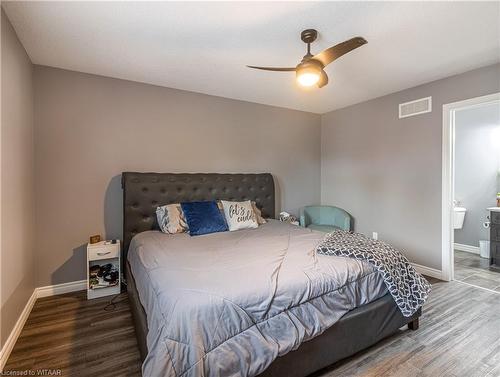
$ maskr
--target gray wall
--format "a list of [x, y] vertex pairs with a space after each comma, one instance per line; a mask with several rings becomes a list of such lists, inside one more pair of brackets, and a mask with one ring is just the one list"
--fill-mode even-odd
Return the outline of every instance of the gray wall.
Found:
[[33, 292], [35, 279], [33, 245], [34, 247], [34, 199], [33, 94], [32, 76], [33, 67], [2, 8], [1, 15], [1, 154], [1, 256], [0, 288], [1, 292], [1, 311], [0, 342], [3, 346], [26, 303]]
[[[373, 231], [379, 232], [379, 238], [392, 243], [403, 250], [411, 261], [432, 268], [441, 269], [441, 173], [442, 105], [444, 104], [500, 91], [500, 63], [409, 89], [325, 114], [322, 118], [321, 201], [325, 204], [337, 205], [349, 211], [355, 218], [355, 230], [371, 235]], [[398, 104], [427, 96], [433, 96], [433, 109], [431, 113], [398, 120]]]
[[479, 240], [489, 240], [489, 230], [481, 226], [489, 214], [485, 208], [496, 206], [496, 195], [500, 190], [498, 186], [497, 179], [500, 166], [500, 106], [496, 103], [487, 106], [457, 111], [455, 118], [455, 199], [460, 201], [462, 206], [467, 208], [463, 229], [454, 230], [456, 243], [479, 247]]
[[85, 279], [85, 245], [89, 235], [100, 233], [108, 238], [121, 237], [122, 217], [122, 194], [119, 174], [123, 171], [191, 172], [270, 172], [274, 174], [278, 187], [278, 207], [294, 213], [301, 205], [320, 202], [320, 143], [321, 121], [319, 115], [114, 79], [39, 66], [35, 66], [35, 127], [36, 195], [37, 285], [45, 285]]

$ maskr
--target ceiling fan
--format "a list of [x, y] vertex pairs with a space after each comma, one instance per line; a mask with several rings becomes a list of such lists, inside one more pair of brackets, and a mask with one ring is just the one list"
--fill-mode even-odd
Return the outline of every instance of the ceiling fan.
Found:
[[255, 69], [280, 72], [295, 71], [297, 81], [301, 86], [310, 87], [316, 84], [320, 89], [328, 83], [328, 77], [324, 69], [326, 66], [345, 54], [367, 43], [365, 39], [361, 37], [355, 37], [331, 47], [313, 56], [310, 51], [310, 44], [316, 40], [318, 32], [314, 29], [307, 29], [301, 32], [301, 40], [307, 44], [307, 52], [300, 63], [295, 67], [286, 68], [274, 67], [246, 66]]

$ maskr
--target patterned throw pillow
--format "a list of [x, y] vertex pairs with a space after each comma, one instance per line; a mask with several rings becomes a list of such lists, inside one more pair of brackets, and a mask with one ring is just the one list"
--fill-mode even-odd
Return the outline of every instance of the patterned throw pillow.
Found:
[[258, 224], [254, 210], [252, 204], [250, 200], [238, 202], [228, 201], [221, 200], [223, 208], [225, 218], [229, 229], [229, 231], [233, 231], [242, 229], [257, 228]]
[[[258, 208], [255, 201], [251, 201], [252, 207], [255, 214], [258, 225], [261, 225], [267, 223], [267, 219], [266, 221], [262, 216], [261, 210]], [[217, 205], [219, 209], [223, 214], [224, 212], [223, 206], [221, 200], [217, 200]]]
[[170, 234], [182, 233], [188, 231], [188, 226], [183, 212], [180, 203], [175, 203], [158, 207], [156, 211], [158, 223], [162, 232]]
[[256, 216], [256, 219], [259, 225], [261, 225], [267, 223], [267, 222], [262, 216], [261, 210], [257, 207], [256, 202], [252, 201], [251, 200], [252, 206], [252, 207]]

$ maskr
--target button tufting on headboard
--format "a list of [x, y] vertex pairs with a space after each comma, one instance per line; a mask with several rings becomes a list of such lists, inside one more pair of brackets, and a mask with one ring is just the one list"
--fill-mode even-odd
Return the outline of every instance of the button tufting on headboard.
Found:
[[275, 189], [273, 177], [270, 173], [254, 174], [227, 174], [205, 173], [188, 174], [123, 172], [122, 176], [123, 200], [123, 243], [124, 257], [126, 257], [130, 241], [136, 234], [149, 230], [159, 229], [156, 218], [156, 207], [167, 204], [178, 202], [198, 200], [215, 200], [219, 199], [232, 200], [254, 200], [261, 210], [264, 217], [275, 218]]

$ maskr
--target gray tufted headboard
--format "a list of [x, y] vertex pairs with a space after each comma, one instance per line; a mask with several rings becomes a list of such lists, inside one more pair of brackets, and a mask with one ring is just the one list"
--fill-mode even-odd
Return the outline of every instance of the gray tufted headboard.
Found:
[[123, 252], [125, 262], [131, 239], [135, 234], [149, 230], [159, 229], [156, 217], [156, 208], [162, 205], [187, 201], [215, 200], [219, 199], [228, 200], [253, 200], [261, 210], [264, 217], [275, 218], [275, 189], [273, 177], [270, 173], [252, 174], [230, 174], [202, 173], [188, 174], [123, 172], [122, 177], [123, 199]]

